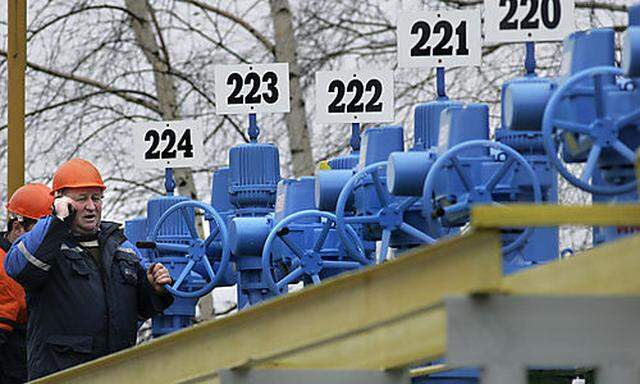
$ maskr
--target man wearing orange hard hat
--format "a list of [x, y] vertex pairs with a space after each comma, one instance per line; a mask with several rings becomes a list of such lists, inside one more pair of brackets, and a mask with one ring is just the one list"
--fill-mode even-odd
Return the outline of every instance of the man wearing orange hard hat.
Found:
[[38, 221], [32, 230], [14, 243], [5, 260], [5, 266], [8, 273], [25, 288], [27, 294], [28, 324], [27, 330], [28, 378], [32, 380], [135, 345], [138, 319], [145, 319], [161, 312], [173, 303], [173, 298], [162, 286], [172, 282], [168, 271], [161, 263], [151, 265], [147, 271], [142, 267], [140, 252], [126, 238], [118, 223], [102, 221], [103, 192], [106, 188], [99, 172], [93, 164], [83, 159], [73, 159], [60, 166], [54, 175], [52, 193], [55, 198], [52, 215]]
[[43, 184], [34, 183], [25, 185], [16, 190], [6, 206], [8, 217], [7, 232], [0, 233], [0, 384], [24, 383], [27, 379], [26, 356], [26, 323], [27, 315], [25, 297], [25, 293], [22, 287], [5, 273], [4, 260], [13, 242], [22, 235], [32, 229], [38, 219], [50, 215], [53, 201], [50, 188]]

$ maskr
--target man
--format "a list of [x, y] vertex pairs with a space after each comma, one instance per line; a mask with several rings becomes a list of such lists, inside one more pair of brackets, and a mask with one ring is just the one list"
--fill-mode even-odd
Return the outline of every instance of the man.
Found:
[[53, 201], [50, 188], [43, 184], [35, 183], [23, 186], [16, 190], [7, 204], [8, 218], [7, 232], [0, 233], [0, 384], [24, 383], [27, 379], [26, 356], [26, 312], [25, 293], [22, 287], [7, 275], [3, 266], [5, 257], [11, 245], [18, 237], [31, 230], [37, 220], [50, 214]]
[[137, 320], [149, 318], [167, 308], [174, 300], [162, 286], [172, 282], [167, 269], [160, 264], [152, 264], [146, 272], [142, 267], [140, 253], [126, 238], [117, 224], [101, 221], [103, 192], [106, 188], [98, 171], [89, 161], [72, 159], [59, 167], [54, 176], [52, 192], [55, 197], [52, 215], [37, 222], [33, 230], [15, 241], [5, 261], [6, 271], [25, 288], [27, 295], [28, 321], [27, 336], [27, 362], [29, 381], [134, 345], [136, 340]]

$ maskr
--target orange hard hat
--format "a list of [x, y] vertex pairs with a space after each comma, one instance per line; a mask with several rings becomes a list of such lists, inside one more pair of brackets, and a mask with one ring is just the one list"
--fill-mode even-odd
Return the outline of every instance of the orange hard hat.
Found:
[[46, 185], [39, 183], [31, 183], [18, 188], [14, 193], [9, 201], [6, 205], [7, 210], [11, 213], [19, 215], [36, 220], [47, 215], [51, 214], [53, 199], [51, 195], [51, 189]]
[[68, 161], [61, 165], [56, 171], [53, 178], [53, 185], [52, 194], [63, 189], [68, 188], [97, 187], [105, 191], [106, 188], [100, 174], [96, 167], [88, 161], [76, 158]]

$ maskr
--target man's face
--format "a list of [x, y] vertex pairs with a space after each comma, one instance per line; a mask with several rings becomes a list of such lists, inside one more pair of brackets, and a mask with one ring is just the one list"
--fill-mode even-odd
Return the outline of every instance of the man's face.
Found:
[[7, 232], [6, 238], [9, 242], [13, 243], [17, 238], [21, 236], [25, 233], [30, 231], [35, 225], [36, 221], [26, 220], [28, 221], [21, 221], [15, 220], [11, 226], [11, 230]]
[[64, 195], [72, 199], [74, 207], [76, 211], [76, 215], [72, 224], [72, 231], [81, 234], [90, 234], [95, 233], [98, 229], [101, 221], [102, 201], [102, 193], [101, 188], [93, 187], [87, 188], [76, 188], [65, 190]]

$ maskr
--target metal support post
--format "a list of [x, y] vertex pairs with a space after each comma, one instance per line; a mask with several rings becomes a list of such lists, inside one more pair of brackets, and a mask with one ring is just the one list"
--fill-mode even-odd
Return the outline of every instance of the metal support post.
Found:
[[481, 377], [481, 384], [527, 384], [527, 374], [526, 367], [506, 365], [494, 364], [485, 367], [482, 372]]
[[220, 384], [298, 384], [302, 383], [307, 384], [410, 384], [410, 379], [407, 371], [394, 370], [390, 371], [352, 370], [347, 371], [343, 370], [301, 370], [279, 369], [235, 369], [233, 370], [225, 369], [219, 371]]
[[640, 367], [636, 359], [636, 365], [626, 364], [628, 365], [620, 364], [605, 365], [599, 367], [596, 374], [596, 382], [605, 384], [610, 383], [633, 383], [635, 384], [640, 383]]
[[483, 384], [526, 384], [526, 366], [549, 367], [568, 366], [596, 368], [599, 384], [640, 384], [640, 325], [637, 321], [640, 315], [640, 297], [603, 297], [561, 296], [551, 297], [529, 296], [490, 296], [476, 297], [459, 297], [446, 299], [447, 323], [447, 362], [452, 366], [480, 366], [484, 368]]
[[8, 163], [7, 182], [8, 188], [7, 201], [16, 189], [24, 184], [25, 150], [24, 136], [25, 122], [25, 80], [26, 58], [26, 0], [8, 0], [8, 53], [7, 57], [8, 65]]

